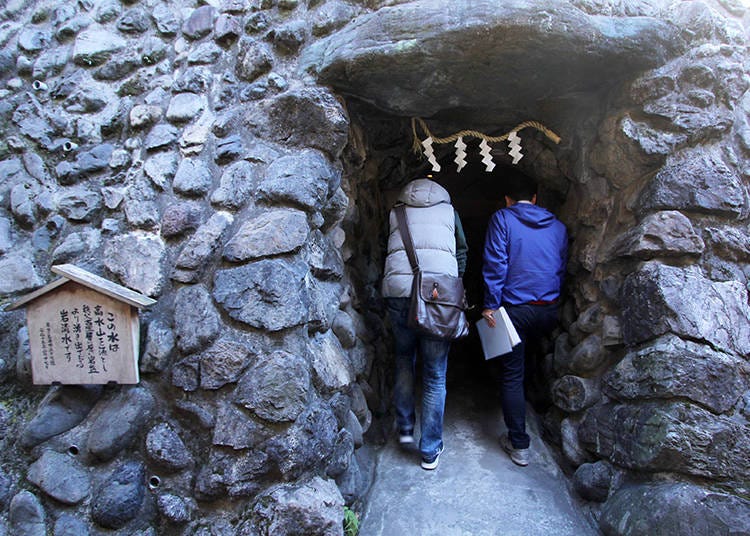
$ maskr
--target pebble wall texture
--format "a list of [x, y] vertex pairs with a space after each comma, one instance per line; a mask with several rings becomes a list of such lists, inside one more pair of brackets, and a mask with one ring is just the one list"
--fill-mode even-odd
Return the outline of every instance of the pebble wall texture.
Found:
[[[496, 2], [291, 0], [8, 0], [0, 10], [0, 293], [6, 303], [49, 281], [53, 264], [72, 263], [159, 300], [142, 314], [141, 384], [129, 387], [32, 387], [24, 312], [0, 312], [0, 453], [0, 534], [182, 534], [215, 535], [341, 534], [344, 506], [360, 507], [373, 476], [375, 446], [387, 429], [388, 339], [378, 287], [383, 254], [379, 237], [387, 208], [380, 192], [412, 177], [408, 117], [464, 109], [461, 129], [473, 118], [508, 128], [532, 115], [561, 133], [567, 142], [558, 149], [538, 137], [527, 141], [523, 169], [566, 199], [558, 209], [573, 238], [562, 328], [545, 362], [554, 408], [544, 416], [545, 428], [575, 473], [573, 483], [606, 534], [674, 534], [741, 533], [750, 527], [750, 342], [748, 196], [750, 141], [747, 11], [739, 1], [655, 1]], [[516, 66], [515, 76], [478, 76], [472, 59], [479, 52], [498, 74]], [[534, 73], [546, 72], [570, 113], [561, 113]], [[499, 39], [512, 34], [519, 50], [531, 51], [528, 71]], [[446, 131], [457, 118], [447, 114]]]

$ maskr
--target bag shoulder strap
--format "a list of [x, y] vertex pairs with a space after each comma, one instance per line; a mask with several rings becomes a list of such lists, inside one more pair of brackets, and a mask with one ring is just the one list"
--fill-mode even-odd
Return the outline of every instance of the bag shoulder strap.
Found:
[[402, 239], [412, 270], [415, 274], [419, 269], [419, 265], [407, 220], [406, 215], [405, 205], [401, 204], [394, 207], [394, 209]]

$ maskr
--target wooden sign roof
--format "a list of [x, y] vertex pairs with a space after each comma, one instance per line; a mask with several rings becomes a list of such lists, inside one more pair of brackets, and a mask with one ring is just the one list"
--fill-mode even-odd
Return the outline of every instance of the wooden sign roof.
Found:
[[71, 264], [54, 265], [51, 270], [63, 277], [52, 282], [24, 296], [11, 305], [7, 306], [6, 310], [16, 309], [32, 301], [58, 287], [72, 280], [84, 286], [118, 300], [139, 308], [153, 305], [156, 300], [103, 278]]

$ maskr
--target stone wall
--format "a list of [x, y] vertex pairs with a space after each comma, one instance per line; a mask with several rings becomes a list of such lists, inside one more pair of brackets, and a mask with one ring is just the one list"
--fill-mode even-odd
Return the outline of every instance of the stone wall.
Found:
[[360, 275], [353, 279], [345, 263], [349, 229], [356, 229], [356, 184], [343, 175], [343, 152], [350, 136], [347, 112], [332, 91], [303, 80], [294, 60], [300, 48], [348, 22], [360, 7], [342, 2], [305, 2], [296, 0], [158, 1], [83, 0], [79, 2], [12, 0], [0, 7], [0, 267], [2, 300], [7, 303], [52, 279], [51, 265], [70, 262], [159, 300], [143, 313], [139, 386], [37, 387], [30, 385], [28, 343], [23, 312], [2, 313], [2, 469], [0, 473], [0, 534], [176, 534], [341, 534], [345, 505], [358, 509], [373, 469], [372, 451], [362, 440], [372, 421], [371, 408], [381, 405], [368, 381], [383, 322], [365, 321]]
[[567, 196], [559, 212], [573, 238], [562, 329], [545, 363], [554, 408], [544, 416], [547, 431], [575, 472], [575, 485], [607, 534], [646, 533], [657, 524], [667, 533], [729, 532], [747, 527], [750, 435], [748, 155], [749, 148], [746, 8], [736, 1], [536, 2], [450, 2], [451, 13], [473, 14], [445, 18], [445, 1], [345, 2], [341, 0], [102, 0], [58, 1], [10, 0], [0, 10], [0, 291], [9, 302], [51, 279], [50, 266], [69, 261], [159, 300], [142, 314], [141, 384], [134, 387], [33, 387], [28, 376], [28, 341], [22, 312], [1, 313], [0, 534], [156, 534], [339, 534], [345, 504], [358, 509], [372, 475], [372, 448], [386, 432], [388, 342], [377, 288], [382, 262], [380, 229], [386, 209], [382, 194], [424, 165], [410, 156], [409, 115], [432, 117], [444, 127], [508, 127], [531, 117], [551, 126], [565, 139], [560, 147], [528, 142], [523, 169]]

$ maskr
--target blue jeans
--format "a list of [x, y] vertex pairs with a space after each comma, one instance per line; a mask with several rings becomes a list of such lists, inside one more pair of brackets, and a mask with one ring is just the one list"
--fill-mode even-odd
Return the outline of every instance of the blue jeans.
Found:
[[419, 447], [423, 458], [432, 459], [443, 447], [442, 434], [446, 392], [447, 360], [451, 342], [431, 338], [420, 334], [408, 327], [407, 322], [410, 298], [386, 298], [386, 303], [391, 322], [395, 345], [395, 369], [394, 402], [397, 425], [400, 431], [412, 431], [415, 423], [415, 365], [418, 351], [422, 361], [422, 399], [420, 419], [421, 438]]
[[490, 361], [494, 375], [499, 384], [503, 414], [512, 446], [519, 449], [528, 448], [530, 444], [530, 438], [526, 431], [526, 404], [524, 386], [526, 341], [530, 338], [542, 337], [553, 330], [558, 320], [558, 304], [536, 305], [528, 304], [514, 305], [504, 304], [507, 313], [518, 333], [521, 341], [510, 353], [496, 358]]

